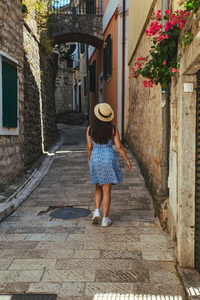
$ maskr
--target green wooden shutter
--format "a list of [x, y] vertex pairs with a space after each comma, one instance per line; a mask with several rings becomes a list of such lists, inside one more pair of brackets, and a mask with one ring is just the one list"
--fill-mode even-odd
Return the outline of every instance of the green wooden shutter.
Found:
[[112, 68], [112, 44], [111, 35], [109, 35], [107, 39], [107, 78], [111, 76]]
[[105, 81], [107, 78], [107, 48], [108, 47], [104, 46], [103, 51], [103, 75]]
[[90, 91], [94, 93], [96, 92], [96, 61], [94, 61], [92, 65], [91, 64], [89, 68], [90, 72]]
[[4, 61], [2, 61], [2, 99], [3, 123], [3, 127], [12, 128], [16, 128], [17, 126], [17, 119], [18, 121], [17, 114], [17, 84], [17, 68], [11, 65]]

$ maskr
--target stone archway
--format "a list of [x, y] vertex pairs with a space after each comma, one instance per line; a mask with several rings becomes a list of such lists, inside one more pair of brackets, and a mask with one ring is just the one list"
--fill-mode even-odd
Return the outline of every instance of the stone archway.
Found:
[[91, 45], [97, 48], [100, 48], [103, 42], [102, 23], [102, 15], [87, 15], [59, 14], [55, 14], [50, 16], [49, 21], [49, 26], [50, 34], [53, 39], [55, 44], [58, 44], [68, 42], [79, 42]]

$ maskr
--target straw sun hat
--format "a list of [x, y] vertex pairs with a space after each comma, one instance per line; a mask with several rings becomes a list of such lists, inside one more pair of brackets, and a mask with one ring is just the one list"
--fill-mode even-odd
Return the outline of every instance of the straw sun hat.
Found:
[[97, 118], [102, 121], [106, 122], [110, 122], [114, 117], [114, 113], [110, 105], [106, 103], [100, 103], [96, 105], [94, 109], [94, 113]]

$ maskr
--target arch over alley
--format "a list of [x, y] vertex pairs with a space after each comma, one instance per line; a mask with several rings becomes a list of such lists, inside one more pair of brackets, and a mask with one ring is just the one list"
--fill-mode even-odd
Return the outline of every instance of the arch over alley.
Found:
[[102, 20], [102, 15], [97, 15], [93, 14], [89, 15], [64, 14], [63, 14], [52, 14], [49, 19], [49, 23], [50, 34], [53, 39], [55, 44], [59, 44], [67, 42], [79, 42], [91, 45], [97, 48], [101, 47], [103, 43]]

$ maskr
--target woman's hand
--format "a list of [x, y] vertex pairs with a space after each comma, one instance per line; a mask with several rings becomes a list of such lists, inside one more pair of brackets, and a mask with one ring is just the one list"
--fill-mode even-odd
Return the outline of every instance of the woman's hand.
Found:
[[126, 161], [126, 163], [129, 171], [132, 167], [132, 166], [129, 160]]

